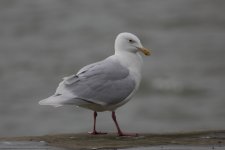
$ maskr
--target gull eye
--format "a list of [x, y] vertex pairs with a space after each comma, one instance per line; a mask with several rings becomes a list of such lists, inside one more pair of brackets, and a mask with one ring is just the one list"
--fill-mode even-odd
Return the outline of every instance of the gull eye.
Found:
[[134, 40], [130, 39], [129, 38], [129, 43], [134, 43]]

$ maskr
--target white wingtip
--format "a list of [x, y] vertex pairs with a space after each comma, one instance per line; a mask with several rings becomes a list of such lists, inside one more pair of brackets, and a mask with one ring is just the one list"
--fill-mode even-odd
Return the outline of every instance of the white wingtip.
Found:
[[63, 106], [60, 104], [56, 103], [55, 99], [51, 96], [51, 97], [44, 99], [40, 101], [39, 100], [39, 105], [50, 105], [56, 107]]

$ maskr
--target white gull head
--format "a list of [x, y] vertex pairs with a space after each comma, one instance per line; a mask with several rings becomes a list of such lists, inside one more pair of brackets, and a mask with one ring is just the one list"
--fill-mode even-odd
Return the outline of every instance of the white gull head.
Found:
[[121, 33], [116, 37], [115, 44], [115, 54], [120, 53], [126, 52], [135, 53], [140, 52], [140, 51], [146, 55], [150, 55], [150, 51], [142, 46], [142, 45], [138, 37], [133, 34], [125, 32], [122, 33]]

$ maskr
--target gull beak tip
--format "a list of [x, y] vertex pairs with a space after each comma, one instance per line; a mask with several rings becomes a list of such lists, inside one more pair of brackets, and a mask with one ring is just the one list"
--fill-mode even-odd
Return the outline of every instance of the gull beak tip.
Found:
[[143, 48], [137, 48], [143, 53], [145, 54], [143, 55], [150, 56], [151, 54], [151, 49], [149, 49], [142, 47]]

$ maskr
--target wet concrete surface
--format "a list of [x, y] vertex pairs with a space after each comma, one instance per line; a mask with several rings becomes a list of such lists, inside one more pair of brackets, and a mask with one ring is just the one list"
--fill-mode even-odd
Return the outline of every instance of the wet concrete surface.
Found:
[[0, 144], [0, 150], [66, 150], [66, 149], [54, 147], [53, 146], [49, 146], [46, 142], [43, 141], [39, 142], [23, 141], [1, 141]]
[[75, 149], [73, 150], [82, 149], [106, 149], [110, 150], [112, 149], [121, 150], [123, 149], [134, 150], [138, 149], [143, 150], [213, 150], [211, 149], [224, 150], [225, 148], [225, 131], [205, 131], [203, 132], [195, 132], [163, 134], [146, 134], [140, 135], [136, 137], [119, 137], [115, 134], [99, 135], [89, 135], [85, 133], [75, 134], [69, 134], [47, 135], [43, 136], [9, 137], [4, 137], [0, 138], [0, 149], [13, 149], [17, 150], [24, 149], [28, 150], [32, 149], [36, 149], [60, 150], [68, 150]]
[[[3, 141], [1, 142], [0, 143], [0, 150], [9, 150], [7, 149], [14, 150], [70, 150], [72, 149], [68, 149], [56, 147], [50, 146], [45, 142], [41, 141], [41, 142], [20, 141]], [[116, 150], [224, 150], [225, 148], [224, 146], [195, 146], [177, 145], [165, 145], [161, 146], [152, 146], [144, 147], [126, 148], [100, 148], [99, 149]], [[90, 148], [93, 149], [98, 149], [98, 148]], [[77, 149], [81, 149], [79, 148], [74, 148]]]

